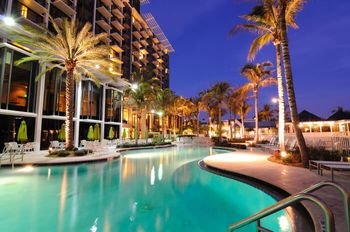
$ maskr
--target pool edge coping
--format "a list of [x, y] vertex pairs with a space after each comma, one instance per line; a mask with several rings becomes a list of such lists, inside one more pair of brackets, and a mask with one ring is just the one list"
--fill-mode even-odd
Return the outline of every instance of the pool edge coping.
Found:
[[[282, 188], [255, 177], [236, 172], [226, 170], [211, 166], [205, 163], [204, 158], [199, 160], [197, 164], [202, 169], [211, 173], [224, 177], [236, 180], [242, 182], [258, 189], [264, 192], [274, 198], [277, 202], [286, 197], [291, 196], [289, 192]], [[315, 231], [315, 222], [314, 218], [312, 214], [303, 203], [298, 203], [291, 208], [291, 210], [285, 209], [292, 224], [292, 231], [303, 231], [302, 228], [304, 226], [311, 226]], [[308, 225], [301, 225], [297, 217], [298, 215], [308, 217], [303, 220], [307, 220]], [[239, 150], [239, 149], [219, 147], [216, 146], [212, 148], [223, 149], [233, 151]]]

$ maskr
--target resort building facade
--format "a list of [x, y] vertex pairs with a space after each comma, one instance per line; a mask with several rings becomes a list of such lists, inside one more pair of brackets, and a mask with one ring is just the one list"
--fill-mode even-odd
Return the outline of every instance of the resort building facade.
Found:
[[[6, 0], [0, 2], [0, 15], [14, 18], [18, 25], [29, 25], [41, 31], [44, 27], [52, 30], [49, 15], [59, 24], [62, 18], [77, 19], [80, 25], [90, 21], [94, 34], [108, 33], [108, 37], [102, 42], [112, 47], [109, 56], [115, 65], [108, 70], [115, 76], [117, 81], [113, 81], [108, 77], [101, 75], [99, 86], [89, 79], [82, 80], [75, 85], [74, 138], [75, 146], [79, 146], [81, 140], [87, 139], [89, 127], [98, 124], [101, 131], [101, 139], [107, 138], [109, 129], [113, 127], [115, 134], [115, 138], [120, 138], [123, 131], [123, 121], [126, 125], [132, 118], [132, 109], [123, 109], [123, 106], [117, 103], [122, 97], [123, 89], [129, 87], [132, 81], [132, 73], [141, 68], [154, 72], [163, 87], [169, 87], [169, 53], [173, 50], [160, 29], [156, 27], [152, 30], [147, 24], [146, 19], [140, 13], [140, 7], [143, 1], [103, 0], [53, 0], [49, 1], [41, 0]], [[59, 130], [65, 120], [65, 77], [60, 75], [58, 71], [54, 70], [39, 80], [35, 80], [36, 75], [46, 67], [36, 62], [32, 62], [16, 65], [15, 62], [23, 57], [31, 55], [30, 50], [12, 43], [0, 29], [0, 94], [1, 98], [0, 117], [0, 149], [2, 149], [4, 142], [15, 141], [20, 123], [24, 120], [27, 124], [28, 140], [40, 143], [41, 149], [47, 149], [51, 140], [58, 140]], [[142, 22], [142, 28], [137, 29], [136, 22]], [[147, 13], [148, 17], [154, 18]]]

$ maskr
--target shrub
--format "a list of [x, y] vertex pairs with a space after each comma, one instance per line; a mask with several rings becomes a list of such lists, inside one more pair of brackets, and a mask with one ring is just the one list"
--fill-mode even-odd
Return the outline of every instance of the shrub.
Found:
[[171, 143], [170, 142], [164, 143], [160, 142], [162, 143], [155, 143], [141, 144], [135, 145], [137, 144], [125, 144], [118, 147], [120, 148], [132, 148], [145, 147], [149, 147], [163, 145], [171, 145]]
[[334, 152], [327, 150], [324, 148], [308, 147], [308, 152], [310, 159], [311, 160], [315, 160], [332, 161], [340, 161], [342, 156], [339, 152]]
[[232, 148], [243, 149], [243, 150], [247, 149], [247, 146], [244, 144], [239, 144], [224, 142], [215, 142], [214, 144], [215, 146], [224, 147]]

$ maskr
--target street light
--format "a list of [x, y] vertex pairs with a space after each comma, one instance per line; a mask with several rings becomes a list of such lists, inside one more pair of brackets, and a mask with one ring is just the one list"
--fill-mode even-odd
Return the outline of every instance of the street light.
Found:
[[151, 113], [154, 114], [155, 112], [155, 110], [151, 110]]
[[277, 104], [278, 102], [278, 98], [274, 97], [271, 99], [271, 100], [273, 104]]
[[2, 22], [3, 21], [5, 25], [10, 26], [14, 26], [15, 24], [15, 20], [11, 17], [6, 16], [2, 18]]

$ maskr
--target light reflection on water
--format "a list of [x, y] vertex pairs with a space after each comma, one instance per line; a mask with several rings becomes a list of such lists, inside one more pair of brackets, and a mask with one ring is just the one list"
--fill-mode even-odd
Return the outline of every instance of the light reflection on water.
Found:
[[[212, 174], [198, 168], [197, 161], [207, 155], [225, 151], [208, 148], [186, 147], [176, 147], [164, 149], [127, 152], [118, 160], [113, 162], [67, 166], [34, 168], [29, 172], [18, 172], [10, 170], [0, 170], [0, 231], [47, 231], [70, 232], [91, 231], [95, 232], [128, 231], [225, 231], [228, 225], [261, 209], [275, 202], [270, 196], [248, 185]], [[279, 231], [278, 223], [282, 224], [285, 228], [290, 224], [281, 213], [274, 216], [272, 220], [265, 220], [265, 224], [270, 226], [274, 231]], [[244, 231], [251, 231], [251, 227]]]

